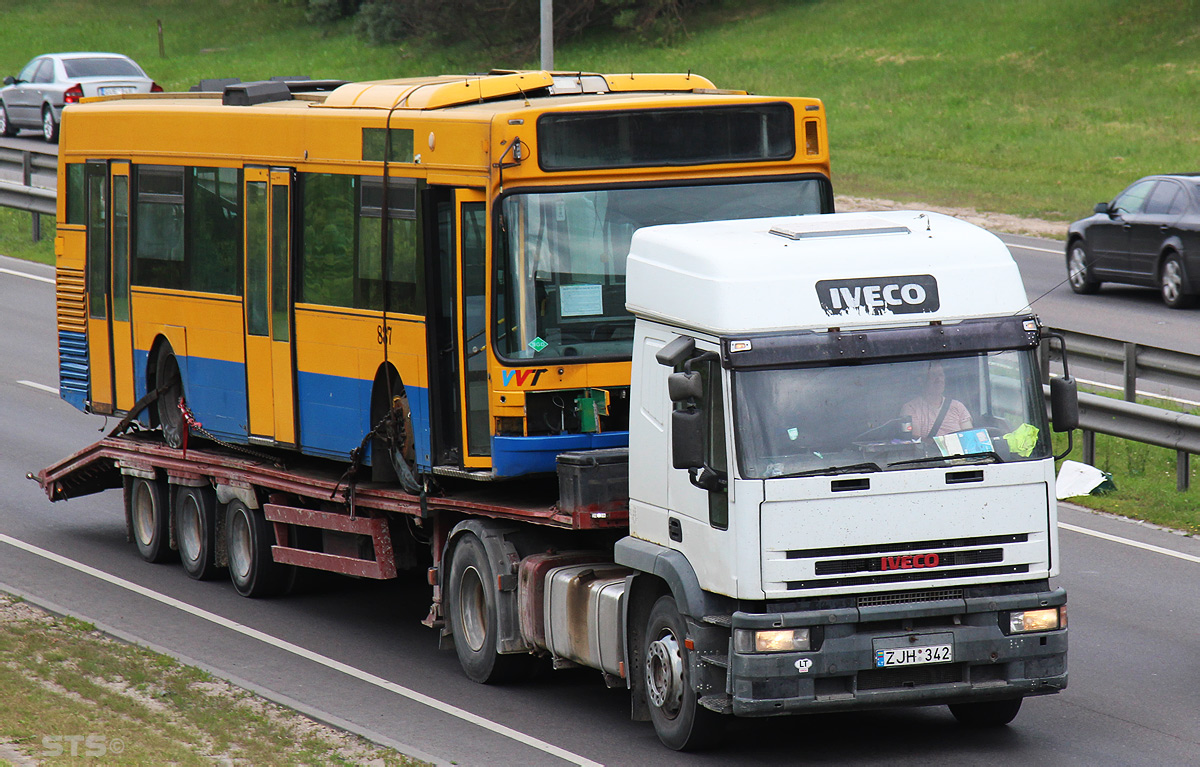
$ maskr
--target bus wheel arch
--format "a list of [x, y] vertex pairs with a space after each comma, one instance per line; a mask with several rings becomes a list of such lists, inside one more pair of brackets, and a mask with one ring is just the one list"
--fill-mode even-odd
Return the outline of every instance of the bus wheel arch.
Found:
[[[369, 427], [374, 430], [392, 410], [396, 411], [396, 420], [383, 426], [372, 440], [372, 482], [394, 482], [400, 479], [391, 444], [400, 441], [400, 454], [407, 463], [410, 471], [415, 478], [417, 471], [415, 456], [415, 437], [410, 406], [402, 378], [391, 362], [380, 364], [373, 381], [370, 400]], [[411, 493], [417, 488], [406, 487]]]

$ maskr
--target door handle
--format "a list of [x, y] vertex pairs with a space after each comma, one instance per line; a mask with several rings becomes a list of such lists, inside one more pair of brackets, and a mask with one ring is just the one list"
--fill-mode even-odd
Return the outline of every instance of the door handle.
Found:
[[683, 534], [680, 520], [676, 518], [670, 518], [668, 524], [668, 529], [670, 540], [677, 542], [682, 542]]
[[1169, 231], [1170, 227], [1167, 225], [1160, 225], [1159, 229], [1163, 232]]

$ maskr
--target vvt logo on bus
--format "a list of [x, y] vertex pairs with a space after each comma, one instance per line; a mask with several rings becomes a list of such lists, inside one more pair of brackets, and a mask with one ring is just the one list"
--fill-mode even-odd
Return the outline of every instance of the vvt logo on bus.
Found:
[[818, 281], [816, 287], [819, 302], [827, 315], [856, 314], [869, 314], [880, 315], [936, 312], [940, 305], [936, 279], [930, 274], [868, 278]]
[[514, 381], [519, 386], [523, 386], [532, 374], [531, 385], [536, 386], [541, 375], [549, 370], [542, 367], [542, 369], [522, 369], [518, 370], [508, 369], [502, 371], [502, 377], [503, 385], [507, 387]]

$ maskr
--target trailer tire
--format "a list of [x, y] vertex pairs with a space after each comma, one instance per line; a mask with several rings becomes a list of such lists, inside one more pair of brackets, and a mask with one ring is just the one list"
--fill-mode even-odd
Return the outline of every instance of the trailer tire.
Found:
[[274, 562], [271, 551], [273, 534], [261, 510], [251, 509], [240, 500], [234, 499], [226, 507], [226, 536], [230, 578], [237, 592], [245, 597], [260, 598], [280, 595], [290, 589], [295, 577], [295, 567]]
[[498, 622], [496, 580], [482, 541], [472, 533], [466, 533], [459, 540], [452, 553], [447, 599], [448, 615], [455, 648], [462, 668], [468, 678], [482, 684], [495, 684], [514, 680], [531, 672], [531, 656], [523, 654], [500, 654], [497, 649]]
[[949, 704], [950, 711], [960, 724], [971, 727], [988, 728], [1005, 726], [1014, 720], [1020, 710], [1023, 698], [955, 704]]
[[218, 576], [221, 570], [216, 563], [216, 516], [218, 508], [215, 492], [211, 487], [191, 487], [180, 485], [177, 490], [174, 507], [177, 549], [185, 572], [195, 580], [210, 580]]
[[685, 644], [687, 634], [685, 620], [679, 612], [673, 595], [664, 595], [657, 600], [651, 609], [643, 637], [643, 652], [646, 695], [652, 723], [661, 742], [669, 748], [679, 751], [696, 751], [718, 744], [723, 734], [724, 720], [721, 715], [699, 705], [698, 698], [691, 684], [688, 651]]
[[136, 477], [132, 481], [127, 499], [129, 506], [129, 516], [134, 541], [142, 558], [149, 563], [162, 563], [170, 561], [175, 557], [170, 547], [170, 514], [168, 500], [168, 493], [162, 481]]

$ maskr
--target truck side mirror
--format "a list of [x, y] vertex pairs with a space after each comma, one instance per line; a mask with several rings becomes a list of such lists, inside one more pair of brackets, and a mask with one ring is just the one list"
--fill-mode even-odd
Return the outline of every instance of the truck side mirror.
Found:
[[5, 86], [11, 85], [17, 82], [13, 76], [5, 76], [3, 82]]
[[1069, 432], [1079, 427], [1079, 412], [1077, 388], [1075, 379], [1069, 377], [1052, 378], [1050, 382], [1051, 394], [1051, 418], [1053, 430], [1057, 432]]
[[702, 381], [699, 371], [687, 371], [670, 374], [668, 378], [668, 394], [671, 401], [677, 403], [685, 402], [690, 399], [699, 399], [702, 395]]
[[705, 422], [703, 411], [697, 408], [672, 411], [672, 457], [673, 467], [677, 469], [687, 469], [698, 468], [704, 466]]
[[1108, 202], [1100, 202], [1095, 205], [1094, 209], [1094, 213], [1099, 214], [1110, 214], [1110, 208]]
[[656, 361], [660, 364], [673, 368], [677, 368], [695, 355], [695, 339], [687, 336], [680, 336], [669, 343], [656, 353]]

